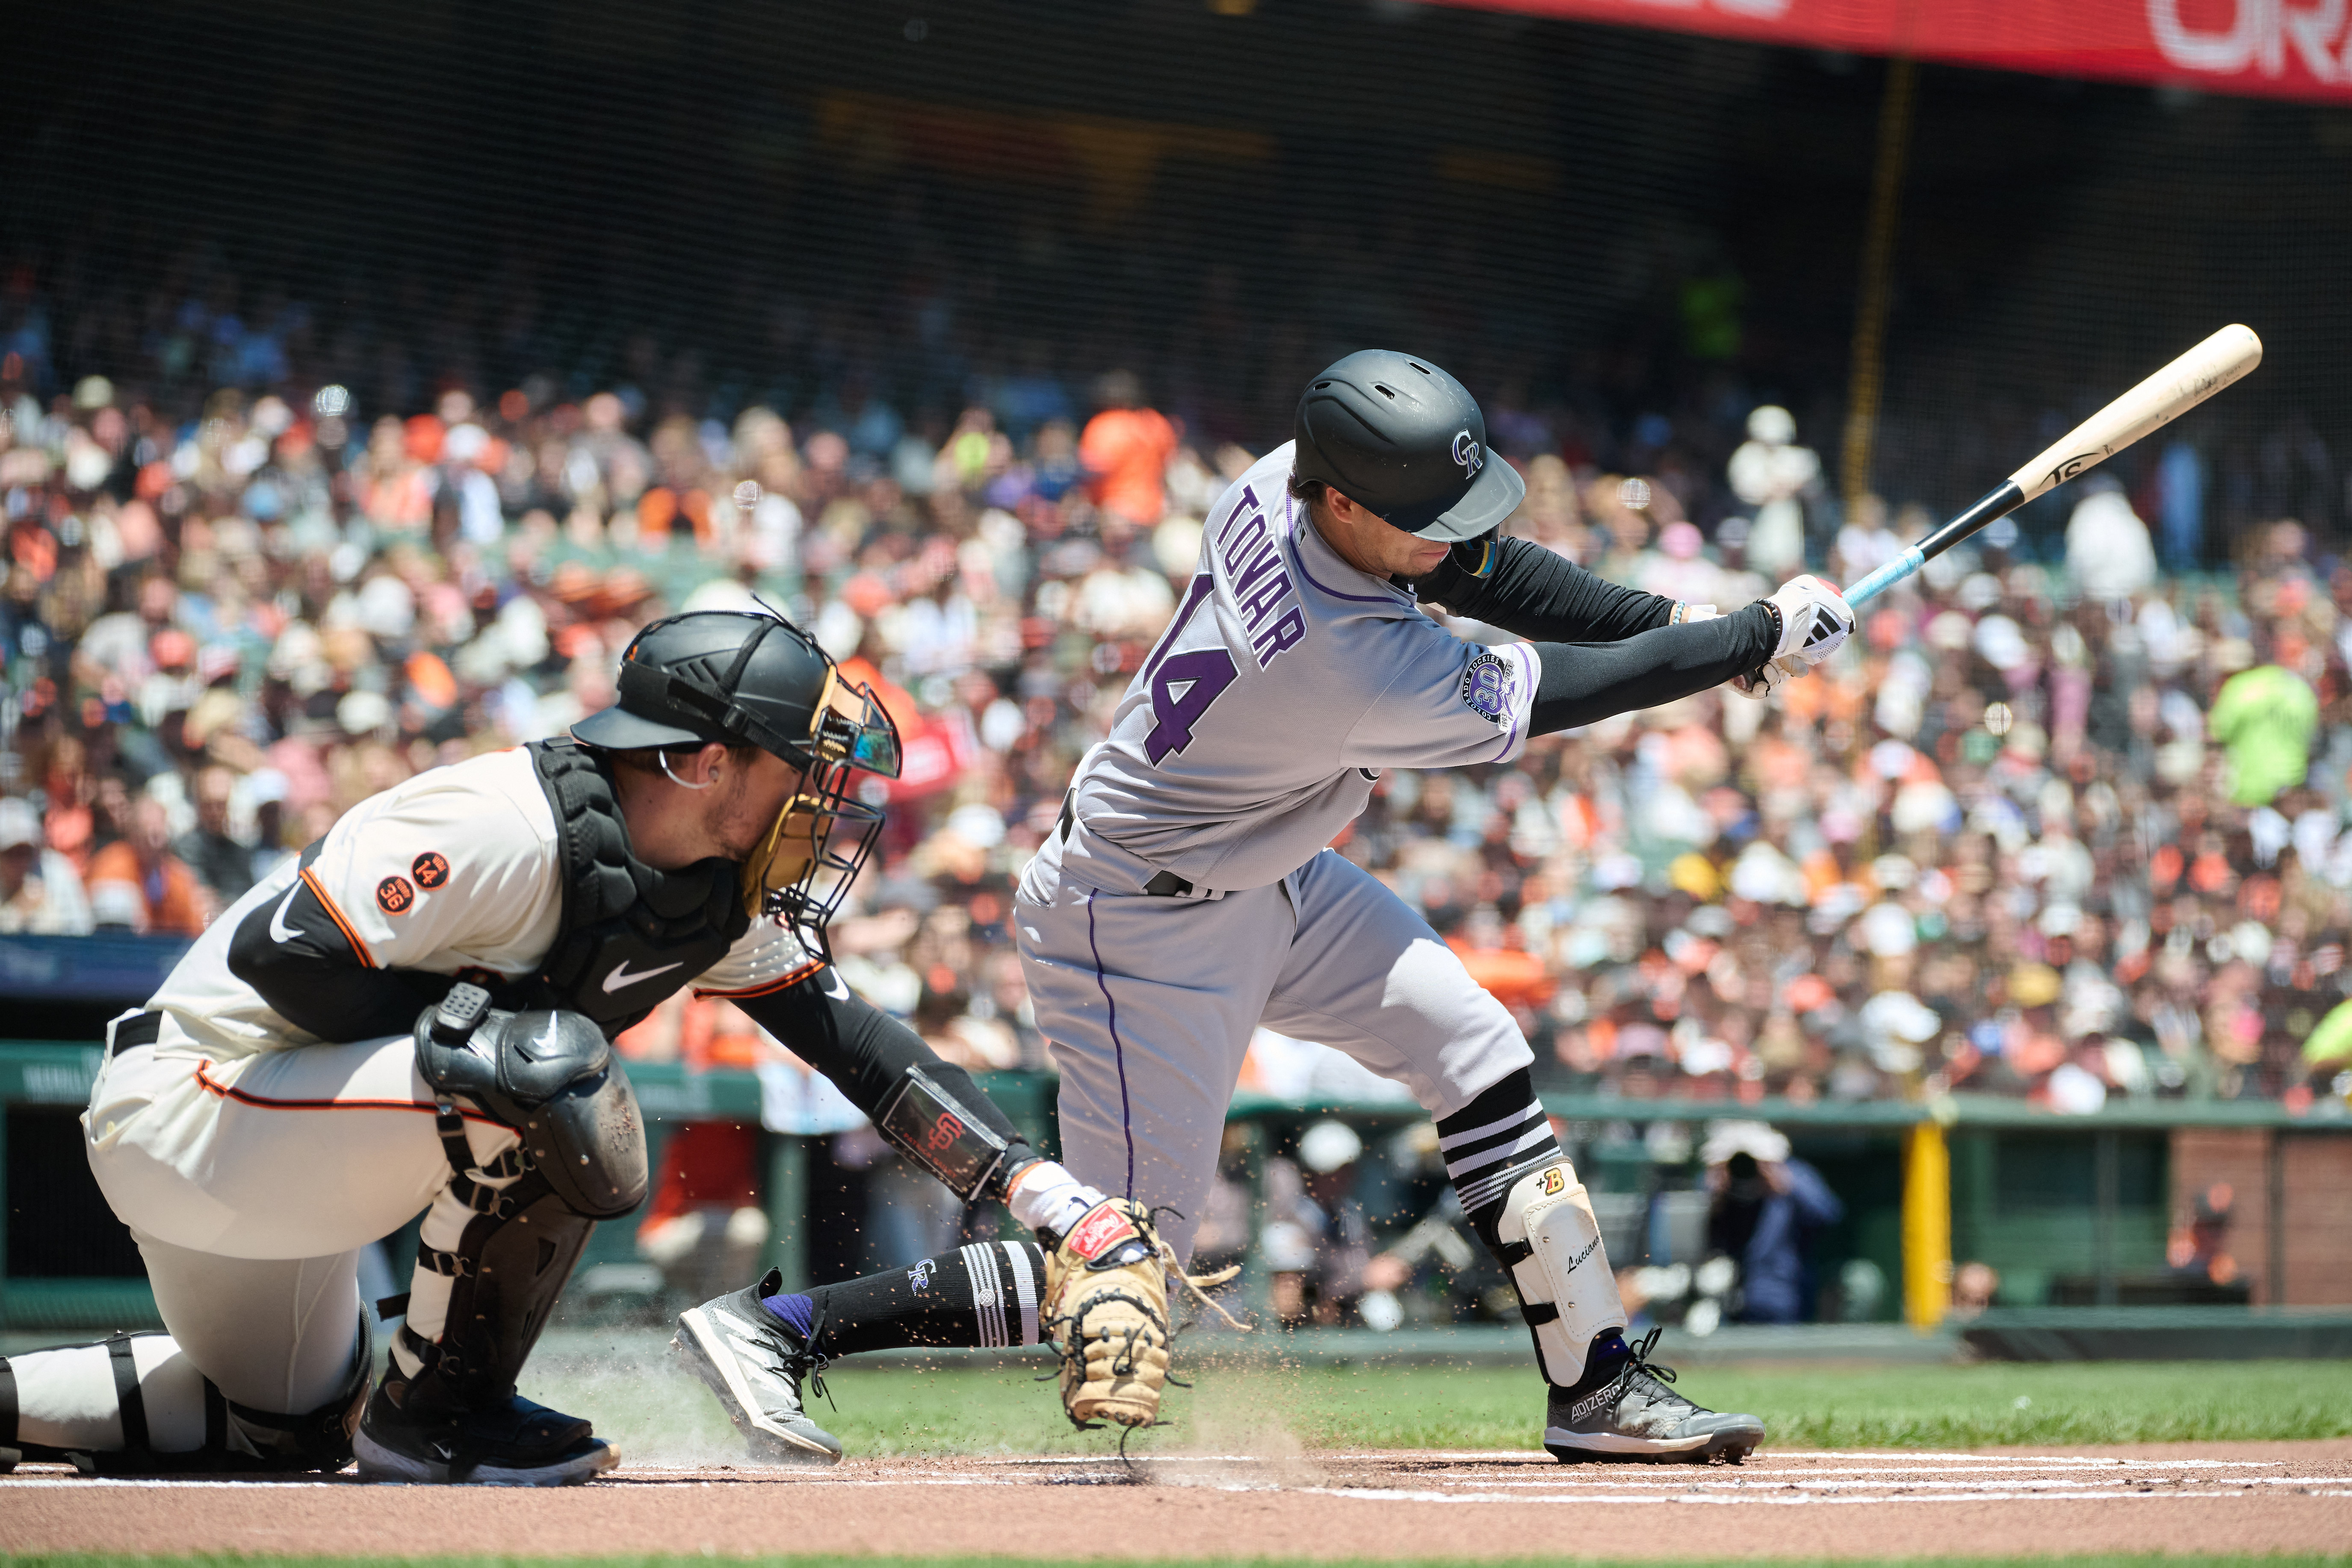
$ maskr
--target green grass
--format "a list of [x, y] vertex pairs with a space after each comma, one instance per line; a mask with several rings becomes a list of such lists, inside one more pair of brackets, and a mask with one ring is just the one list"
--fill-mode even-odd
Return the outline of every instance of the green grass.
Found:
[[[1701, 1403], [1763, 1416], [1774, 1447], [1927, 1447], [2312, 1438], [2352, 1435], [2352, 1362], [2283, 1362], [1687, 1369], [1679, 1386]], [[1223, 1367], [1193, 1365], [1194, 1390], [1171, 1390], [1163, 1412], [1174, 1425], [1135, 1436], [1131, 1450], [1278, 1452], [1301, 1447], [1533, 1448], [1539, 1444], [1542, 1400], [1530, 1372], [1490, 1367]], [[1112, 1434], [1074, 1432], [1061, 1415], [1054, 1386], [1016, 1371], [956, 1366], [929, 1371], [839, 1367], [826, 1379], [838, 1409], [814, 1399], [814, 1415], [856, 1455], [1099, 1453], [1116, 1446]], [[535, 1365], [525, 1393], [592, 1419], [637, 1464], [728, 1462], [741, 1452], [712, 1398], [661, 1363], [618, 1359]]]
[[[557, 1562], [603, 1568], [697, 1568], [711, 1560], [704, 1556], [645, 1554], [522, 1558], [496, 1556], [322, 1557], [222, 1553], [142, 1556], [88, 1553], [21, 1555], [0, 1553], [0, 1560], [26, 1568], [546, 1568]], [[997, 1556], [848, 1556], [811, 1554], [731, 1558], [730, 1562], [772, 1568], [1025, 1568], [1056, 1563], [1094, 1564], [1100, 1561]], [[2057, 1557], [1925, 1557], [1874, 1559], [1890, 1568], [2175, 1568], [2189, 1559], [2171, 1555], [2116, 1553]], [[1752, 1564], [1753, 1559], [1690, 1559], [1626, 1562], [1555, 1554], [1526, 1559], [1412, 1558], [1412, 1568], [1543, 1568], [1567, 1561], [1584, 1568], [1709, 1568]], [[1132, 1568], [1394, 1568], [1394, 1560], [1205, 1557], [1119, 1560]], [[2192, 1560], [2210, 1568], [2352, 1568], [2352, 1554], [2298, 1554], [2202, 1556]], [[1854, 1559], [1772, 1559], [1773, 1568], [1853, 1568]]]

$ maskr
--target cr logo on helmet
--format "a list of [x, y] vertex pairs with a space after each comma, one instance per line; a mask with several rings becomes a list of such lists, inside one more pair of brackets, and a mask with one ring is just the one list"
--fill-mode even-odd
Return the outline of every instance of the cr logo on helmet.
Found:
[[1475, 476], [1483, 464], [1483, 455], [1479, 443], [1472, 438], [1470, 432], [1465, 428], [1458, 433], [1452, 445], [1453, 460], [1465, 468], [1466, 474]]

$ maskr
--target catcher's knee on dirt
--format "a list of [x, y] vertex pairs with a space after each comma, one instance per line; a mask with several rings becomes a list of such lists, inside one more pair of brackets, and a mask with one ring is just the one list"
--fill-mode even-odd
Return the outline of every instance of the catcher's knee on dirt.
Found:
[[1575, 1386], [1582, 1377], [1589, 1348], [1599, 1334], [1622, 1328], [1627, 1320], [1586, 1190], [1564, 1158], [1518, 1178], [1510, 1187], [1498, 1220], [1496, 1255], [1510, 1273], [1547, 1381], [1562, 1387]]
[[373, 1368], [373, 1339], [362, 1313], [345, 1384], [328, 1402], [310, 1413], [275, 1413], [226, 1399], [166, 1332], [121, 1333], [101, 1341], [0, 1358], [0, 1474], [26, 1460], [71, 1463], [88, 1474], [162, 1475], [215, 1472], [335, 1471], [352, 1459], [352, 1431]]
[[1071, 1228], [1048, 1260], [1045, 1324], [1061, 1356], [1061, 1392], [1066, 1413], [1079, 1427], [1103, 1421], [1131, 1427], [1153, 1423], [1168, 1370], [1169, 1325], [1165, 1251], [1144, 1207], [1129, 1200], [1109, 1199], [1097, 1205]]
[[[463, 984], [417, 1022], [415, 1038], [420, 1070], [436, 1096], [437, 1124], [453, 1178], [425, 1214], [405, 1322], [394, 1339], [392, 1373], [408, 1384], [432, 1374], [436, 1397], [456, 1409], [505, 1399], [598, 1219], [614, 1217], [638, 1206], [648, 1184], [642, 1121], [628, 1080], [598, 1025], [575, 1012], [494, 1012], [486, 991]], [[461, 1102], [514, 1135], [514, 1143], [486, 1162], [473, 1151]]]

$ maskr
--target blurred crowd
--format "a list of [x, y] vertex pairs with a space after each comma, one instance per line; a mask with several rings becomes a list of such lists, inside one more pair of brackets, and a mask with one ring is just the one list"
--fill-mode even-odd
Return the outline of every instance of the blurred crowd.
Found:
[[[24, 356], [0, 353], [0, 479], [7, 541], [0, 614], [0, 931], [191, 933], [359, 799], [425, 768], [562, 731], [612, 699], [614, 660], [635, 628], [669, 610], [770, 605], [801, 622], [890, 709], [907, 742], [906, 775], [866, 787], [891, 808], [885, 841], [836, 931], [851, 983], [974, 1068], [1045, 1067], [1005, 926], [1013, 881], [1192, 573], [1203, 513], [1252, 455], [1160, 412], [1131, 373], [976, 399], [951, 421], [908, 422], [877, 395], [791, 420], [758, 405], [715, 417], [618, 386], [574, 397], [551, 382], [442, 390], [422, 408], [369, 409], [337, 384], [299, 389], [268, 366], [184, 407], [96, 376], [43, 381]], [[1767, 703], [1716, 692], [1534, 742], [1513, 765], [1388, 775], [1339, 846], [1416, 904], [1528, 1029], [1546, 1089], [1745, 1102], [1992, 1092], [2086, 1111], [2116, 1096], [2342, 1098], [2352, 1059], [2304, 1051], [2347, 984], [2352, 568], [2294, 520], [2205, 538], [2202, 459], [2181, 441], [2120, 476], [2077, 483], [2025, 530], [2005, 522], [1868, 607], [1847, 652]], [[1718, 470], [1609, 471], [1563, 427], [1500, 408], [1494, 435], [1529, 485], [1509, 529], [1613, 579], [1733, 608], [1805, 564], [1850, 582], [1930, 525], [1919, 507], [1838, 506], [1785, 411], [1757, 408]], [[672, 1001], [625, 1048], [698, 1067], [758, 1065], [776, 1050], [725, 1004]], [[2159, 574], [2158, 564], [2205, 562], [2231, 552], [2228, 571]]]

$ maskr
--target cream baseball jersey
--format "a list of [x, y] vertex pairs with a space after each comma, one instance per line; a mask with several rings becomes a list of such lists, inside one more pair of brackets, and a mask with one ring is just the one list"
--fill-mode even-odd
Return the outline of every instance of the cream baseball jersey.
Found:
[[[230, 944], [249, 916], [268, 908], [268, 939], [285, 943], [308, 939], [344, 943], [359, 968], [516, 981], [537, 973], [562, 924], [562, 891], [556, 818], [527, 749], [519, 747], [425, 772], [355, 806], [310, 850], [289, 859], [216, 919], [150, 1002], [203, 1046], [233, 1055], [307, 1044], [320, 1037], [289, 1022], [231, 968]], [[707, 992], [746, 995], [809, 973], [816, 963], [788, 931], [772, 920], [759, 920], [714, 963], [693, 974], [624, 966], [601, 977], [605, 989], [642, 985], [645, 1006], [689, 984]], [[332, 931], [304, 930], [323, 917]]]
[[1073, 809], [1087, 829], [1151, 865], [1209, 889], [1237, 890], [1273, 883], [1305, 863], [1363, 808], [1381, 768], [1433, 768], [1509, 760], [1522, 749], [1541, 664], [1531, 646], [1481, 647], [1457, 638], [1422, 612], [1412, 591], [1351, 567], [1325, 542], [1286, 489], [1294, 451], [1287, 443], [1267, 454], [1224, 492], [1208, 518], [1194, 576], [1173, 617], [1118, 706], [1108, 737], [1083, 760], [1074, 783]]

